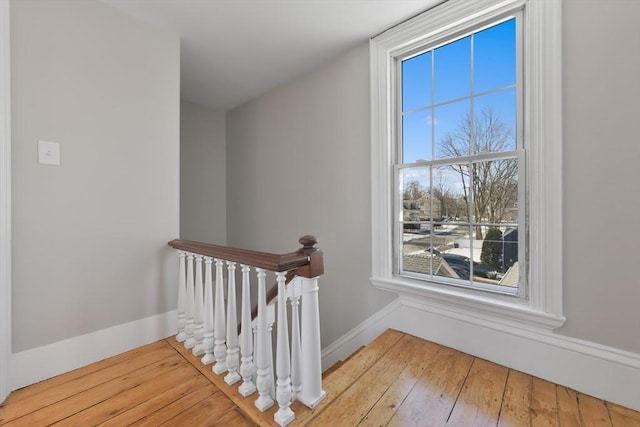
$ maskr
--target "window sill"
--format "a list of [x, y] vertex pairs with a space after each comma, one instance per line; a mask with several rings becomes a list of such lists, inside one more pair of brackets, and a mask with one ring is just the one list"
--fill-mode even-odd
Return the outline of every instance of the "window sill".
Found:
[[567, 319], [563, 316], [559, 316], [532, 308], [526, 300], [513, 297], [497, 298], [494, 294], [488, 296], [481, 292], [459, 288], [443, 287], [425, 282], [420, 282], [402, 278], [371, 277], [371, 281], [374, 287], [381, 290], [397, 293], [401, 299], [417, 302], [423, 309], [445, 316], [467, 321], [472, 317], [474, 322], [483, 323], [487, 326], [503, 329], [505, 327], [511, 328], [545, 330], [550, 331], [563, 325]]

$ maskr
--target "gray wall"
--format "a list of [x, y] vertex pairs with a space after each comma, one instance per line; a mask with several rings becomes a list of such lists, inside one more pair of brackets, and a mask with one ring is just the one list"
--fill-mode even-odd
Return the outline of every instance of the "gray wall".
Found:
[[[320, 69], [276, 89], [228, 113], [227, 128], [228, 242], [233, 245], [272, 251], [291, 250], [297, 237], [305, 233], [316, 233], [326, 254], [327, 273], [320, 283], [322, 346], [328, 345], [389, 302], [392, 296], [375, 291], [369, 283], [371, 243], [370, 239], [369, 84], [368, 48], [365, 44]], [[637, 263], [633, 261], [640, 232], [640, 193], [636, 188], [640, 176], [637, 128], [640, 27], [640, 1], [569, 1], [565, 4], [564, 73], [565, 128], [564, 137], [564, 239], [565, 243], [564, 286], [566, 324], [559, 333], [640, 353], [640, 292]]]
[[222, 245], [226, 245], [226, 191], [225, 114], [183, 100], [181, 104], [180, 139], [180, 237], [184, 239], [200, 241]]
[[640, 353], [640, 291], [637, 256], [640, 237], [640, 166], [640, 149], [638, 130], [640, 87], [640, 1], [588, 1], [570, 0], [565, 3], [564, 12], [564, 154], [564, 234], [565, 314], [568, 320], [561, 333], [629, 350]]
[[306, 234], [315, 234], [325, 254], [326, 275], [320, 281], [320, 314], [323, 347], [333, 342], [393, 299], [393, 295], [373, 289], [369, 281], [371, 266], [369, 83], [368, 47], [363, 45], [337, 60], [234, 110], [227, 114], [227, 236], [229, 245], [273, 252], [288, 252], [298, 248], [297, 239]]
[[[175, 259], [165, 244], [179, 234], [179, 40], [174, 36], [149, 27], [98, 1], [12, 1], [11, 8], [13, 171], [13, 353], [175, 309]], [[61, 166], [50, 166], [37, 164], [37, 142], [40, 138], [61, 144]]]

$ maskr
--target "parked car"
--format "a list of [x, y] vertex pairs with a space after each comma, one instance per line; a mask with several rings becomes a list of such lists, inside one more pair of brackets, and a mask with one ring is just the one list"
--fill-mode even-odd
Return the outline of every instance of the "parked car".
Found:
[[445, 253], [441, 251], [438, 255], [446, 261], [461, 279], [468, 280], [470, 279], [470, 260], [467, 256]]

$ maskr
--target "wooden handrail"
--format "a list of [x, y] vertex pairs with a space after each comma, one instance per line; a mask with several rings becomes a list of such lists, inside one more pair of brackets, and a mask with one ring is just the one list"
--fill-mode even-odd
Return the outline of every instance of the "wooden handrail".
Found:
[[[299, 242], [303, 247], [294, 252], [283, 254], [276, 254], [210, 244], [194, 241], [178, 239], [173, 240], [168, 243], [172, 248], [211, 257], [253, 266], [276, 272], [287, 271], [286, 283], [290, 282], [296, 275], [309, 278], [320, 276], [324, 273], [323, 252], [315, 247], [318, 241], [316, 237], [311, 235], [300, 237]], [[278, 290], [276, 284], [268, 290], [266, 297], [267, 304], [277, 297]], [[252, 309], [252, 320], [256, 318], [258, 308], [256, 304]]]
[[316, 248], [317, 240], [314, 236], [307, 235], [300, 238], [299, 242], [303, 247], [294, 252], [282, 254], [276, 254], [209, 244], [201, 242], [178, 239], [173, 240], [168, 244], [175, 249], [195, 253], [206, 256], [222, 259], [256, 267], [275, 272], [294, 271], [295, 275], [309, 278], [319, 276], [324, 273], [323, 256], [322, 251]]

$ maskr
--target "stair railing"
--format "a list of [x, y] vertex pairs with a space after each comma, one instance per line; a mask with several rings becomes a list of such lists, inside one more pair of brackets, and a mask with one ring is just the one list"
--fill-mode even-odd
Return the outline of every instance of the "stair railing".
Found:
[[[314, 236], [304, 236], [298, 240], [303, 247], [296, 251], [280, 255], [175, 239], [168, 244], [178, 251], [178, 332], [175, 338], [181, 342], [206, 364], [214, 363], [212, 369], [218, 376], [226, 373], [224, 380], [230, 387], [241, 381], [237, 391], [246, 399], [257, 391], [256, 407], [263, 413], [277, 401], [279, 408], [273, 419], [282, 427], [296, 419], [290, 404], [296, 400], [313, 409], [327, 396], [322, 389], [322, 380], [318, 290], [318, 278], [324, 273], [323, 252], [316, 248], [317, 240]], [[267, 272], [275, 272], [277, 288], [277, 302], [268, 300], [266, 289]], [[276, 324], [276, 351], [275, 380], [272, 358], [271, 329]], [[238, 329], [236, 293], [236, 271], [240, 276], [240, 326]], [[252, 319], [251, 292], [257, 286], [257, 316]], [[292, 323], [289, 331], [288, 318]]]

